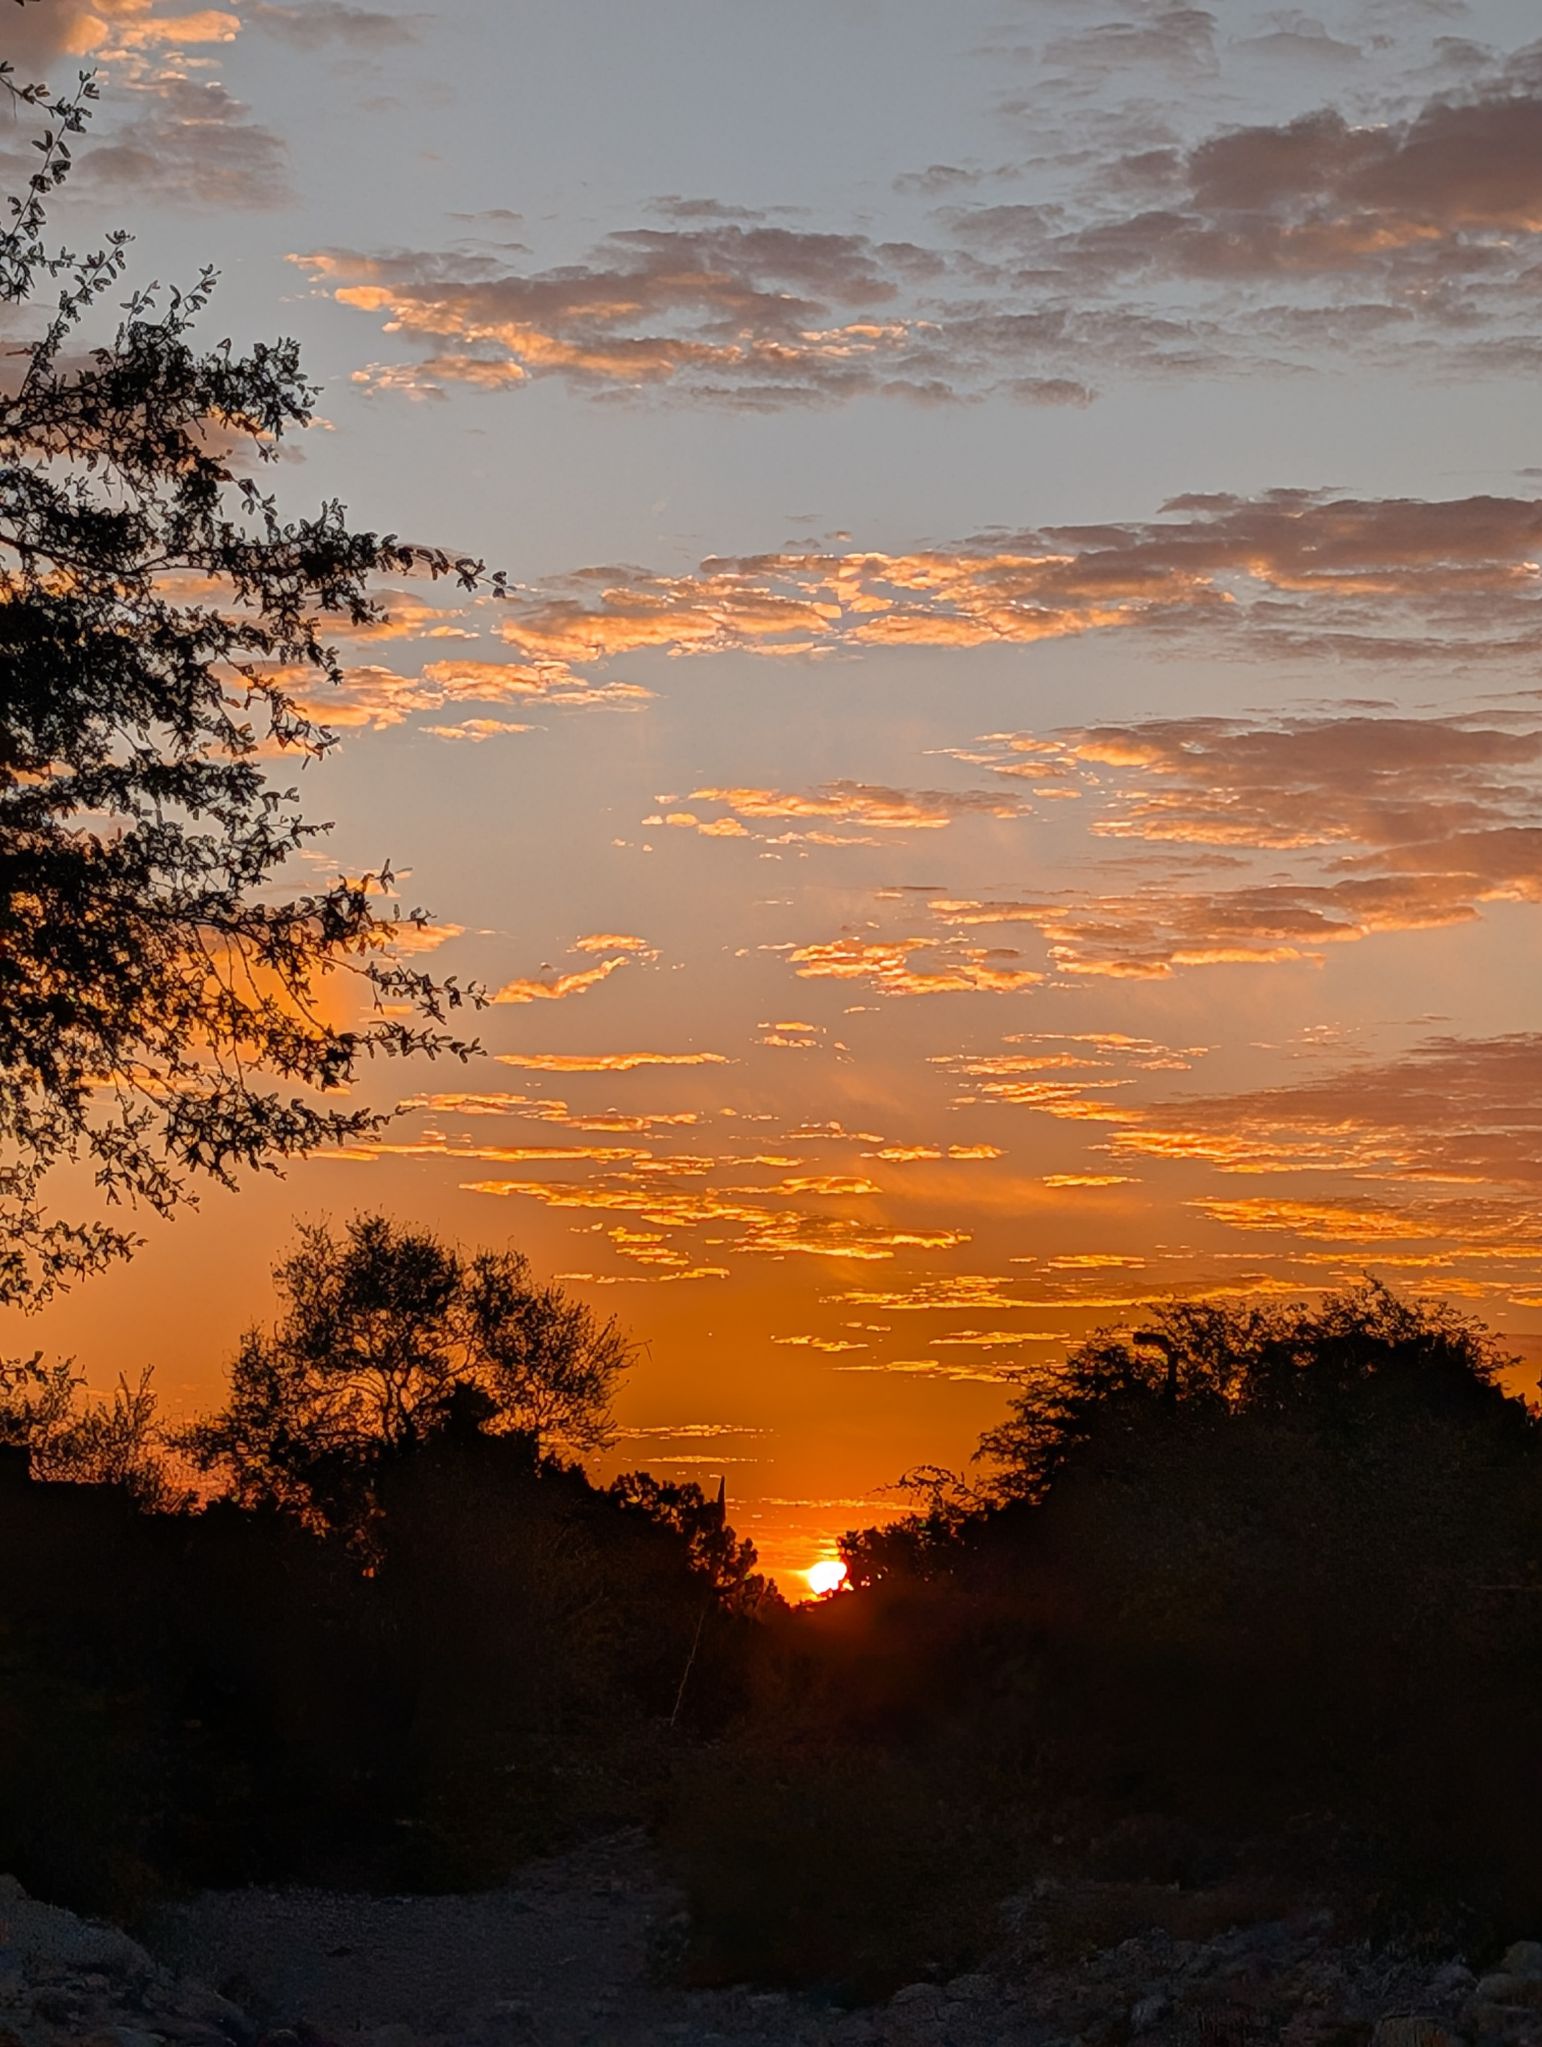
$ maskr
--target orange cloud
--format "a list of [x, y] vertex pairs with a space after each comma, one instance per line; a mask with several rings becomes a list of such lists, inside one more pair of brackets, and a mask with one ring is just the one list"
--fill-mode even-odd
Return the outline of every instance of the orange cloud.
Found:
[[490, 999], [496, 1004], [524, 1004], [538, 1000], [561, 1000], [584, 994], [605, 980], [614, 972], [628, 963], [626, 955], [617, 955], [599, 960], [593, 967], [558, 975], [549, 980], [526, 978], [505, 983]]
[[[1351, 711], [1275, 720], [1176, 719], [1050, 735], [1005, 735], [968, 757], [1013, 774], [1023, 759], [1083, 778], [1093, 834], [1121, 841], [1135, 864], [1137, 887], [993, 901], [932, 896], [928, 910], [940, 923], [961, 931], [1024, 924], [1038, 931], [1056, 970], [1080, 977], [1159, 980], [1193, 967], [1319, 962], [1328, 948], [1388, 933], [1436, 929], [1475, 921], [1492, 902], [1542, 902], [1542, 731], [1512, 713], [1416, 718]], [[1175, 844], [1211, 849], [1224, 867], [1249, 869], [1247, 854], [1287, 856], [1230, 884], [1200, 886], [1176, 877], [1165, 850]]]
[[470, 719], [454, 725], [428, 725], [418, 728], [429, 735], [447, 741], [480, 744], [490, 739], [513, 733], [522, 733], [537, 729], [528, 723], [488, 719]]
[[909, 791], [851, 781], [836, 781], [804, 794], [749, 787], [706, 787], [692, 790], [689, 800], [719, 803], [741, 819], [821, 818], [894, 830], [942, 829], [961, 817], [976, 816], [1004, 819], [1025, 816], [1028, 807], [1018, 798], [985, 791]]
[[779, 1257], [797, 1255], [864, 1261], [889, 1260], [900, 1249], [948, 1249], [969, 1241], [967, 1232], [944, 1228], [925, 1230], [906, 1229], [840, 1216], [813, 1215], [793, 1210], [774, 1209], [743, 1200], [736, 1190], [681, 1189], [615, 1181], [582, 1185], [522, 1180], [491, 1180], [463, 1183], [468, 1191], [504, 1197], [522, 1197], [559, 1209], [629, 1212], [663, 1228], [695, 1228], [704, 1224], [734, 1226], [739, 1232], [730, 1245], [741, 1254]]
[[597, 952], [638, 955], [654, 958], [658, 955], [646, 940], [631, 934], [620, 934], [601, 932], [580, 936], [574, 943], [574, 950], [587, 953]]
[[534, 1071], [569, 1073], [623, 1072], [652, 1067], [684, 1067], [732, 1064], [726, 1055], [709, 1052], [672, 1053], [644, 1051], [588, 1054], [532, 1053], [496, 1054], [499, 1063]]
[[1542, 1035], [1513, 1033], [1492, 1038], [1432, 1037], [1395, 1059], [1346, 1066], [1318, 1076], [1230, 1095], [1192, 1097], [1151, 1106], [1111, 1141], [1116, 1152], [1126, 1156], [1204, 1161], [1223, 1173], [1264, 1174], [1315, 1172], [1413, 1180], [1542, 1185]]
[[[1016, 953], [965, 947], [942, 949], [923, 939], [866, 940], [851, 936], [819, 944], [796, 947], [788, 956], [799, 976], [812, 979], [864, 980], [885, 996], [907, 996], [965, 992], [1014, 993], [1038, 984], [1044, 977], [1036, 971], [990, 964], [994, 958], [1017, 958]], [[934, 964], [925, 967], [914, 959], [917, 954], [931, 955]]]

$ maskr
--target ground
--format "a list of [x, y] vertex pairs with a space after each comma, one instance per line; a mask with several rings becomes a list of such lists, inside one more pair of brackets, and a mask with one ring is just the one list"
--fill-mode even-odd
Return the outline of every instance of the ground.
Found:
[[[1163, 1928], [1160, 1908], [1142, 1932], [1071, 1956], [1058, 1943], [1067, 1900], [1050, 1889], [1009, 1902], [999, 1951], [984, 1970], [943, 1983], [914, 1982], [874, 2009], [854, 2012], [754, 1986], [692, 1991], [671, 1980], [685, 1943], [681, 1911], [641, 1832], [624, 1832], [524, 1870], [505, 1888], [480, 1895], [382, 1898], [302, 1890], [210, 1893], [160, 1910], [145, 1929], [146, 1945], [28, 1898], [13, 1879], [0, 1878], [0, 2047], [642, 2047], [642, 2043], [742, 2043], [742, 2047], [1281, 2047], [1542, 2047], [1542, 1943], [1519, 1942], [1480, 1980], [1460, 1958], [1398, 1955], [1343, 1940], [1322, 1908], [1190, 1938]], [[1082, 1886], [1071, 1916], [1128, 1902], [1129, 1886]], [[1182, 1894], [1183, 1920], [1192, 1921], [1195, 1894]]]

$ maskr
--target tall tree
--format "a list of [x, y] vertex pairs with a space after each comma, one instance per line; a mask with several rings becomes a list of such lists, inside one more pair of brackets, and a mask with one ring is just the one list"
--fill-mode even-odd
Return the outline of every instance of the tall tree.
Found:
[[186, 1430], [181, 1443], [200, 1468], [219, 1475], [238, 1501], [351, 1515], [381, 1455], [419, 1443], [461, 1417], [495, 1432], [527, 1434], [536, 1450], [590, 1451], [610, 1440], [610, 1399], [634, 1351], [614, 1320], [602, 1321], [552, 1283], [539, 1283], [518, 1251], [464, 1253], [433, 1236], [375, 1215], [356, 1218], [339, 1238], [324, 1224], [302, 1228], [296, 1248], [274, 1271], [284, 1310], [272, 1331], [249, 1331], [234, 1362], [229, 1400], [222, 1411]]
[[[37, 165], [0, 238], [0, 296], [23, 331], [45, 287], [59, 287], [0, 393], [0, 1301], [31, 1303], [133, 1249], [134, 1236], [102, 1218], [54, 1215], [44, 1189], [55, 1169], [84, 1163], [106, 1201], [170, 1213], [195, 1197], [199, 1178], [220, 1182], [379, 1126], [375, 1112], [336, 1104], [370, 1056], [470, 1050], [444, 1028], [450, 1011], [478, 992], [432, 978], [395, 954], [388, 867], [318, 891], [290, 892], [282, 870], [318, 831], [271, 769], [275, 757], [319, 757], [333, 738], [301, 709], [296, 693], [342, 677], [328, 632], [377, 620], [376, 576], [418, 570], [476, 585], [483, 565], [350, 528], [339, 503], [291, 520], [242, 468], [272, 459], [283, 435], [310, 422], [314, 400], [293, 341], [204, 348], [194, 334], [216, 274], [183, 291], [134, 290], [114, 327], [103, 322], [104, 298], [121, 286], [128, 238], [117, 232], [85, 256], [48, 246], [44, 203], [64, 178], [96, 90], [89, 76], [60, 104], [3, 68], [0, 84], [41, 122]], [[322, 1010], [323, 982], [340, 969], [356, 976], [358, 1021]]]

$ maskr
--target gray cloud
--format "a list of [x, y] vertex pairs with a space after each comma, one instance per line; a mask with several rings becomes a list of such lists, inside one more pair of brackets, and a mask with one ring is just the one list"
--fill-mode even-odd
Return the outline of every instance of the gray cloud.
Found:
[[426, 17], [420, 14], [399, 14], [348, 4], [343, 0], [302, 0], [302, 4], [282, 5], [276, 0], [245, 0], [243, 19], [296, 48], [314, 50], [336, 45], [366, 52], [418, 43]]
[[282, 206], [292, 197], [286, 146], [280, 137], [250, 116], [249, 110], [217, 81], [171, 76], [143, 90], [139, 110], [132, 118], [87, 144], [80, 153], [75, 183], [95, 196], [131, 190], [164, 203], [201, 208], [257, 209]]

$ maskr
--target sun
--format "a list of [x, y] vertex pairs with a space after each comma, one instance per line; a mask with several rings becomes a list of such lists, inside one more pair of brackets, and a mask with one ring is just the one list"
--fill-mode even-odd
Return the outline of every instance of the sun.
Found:
[[847, 1577], [847, 1566], [838, 1559], [824, 1559], [803, 1570], [803, 1574], [814, 1596], [825, 1597], [837, 1591], [844, 1583]]

